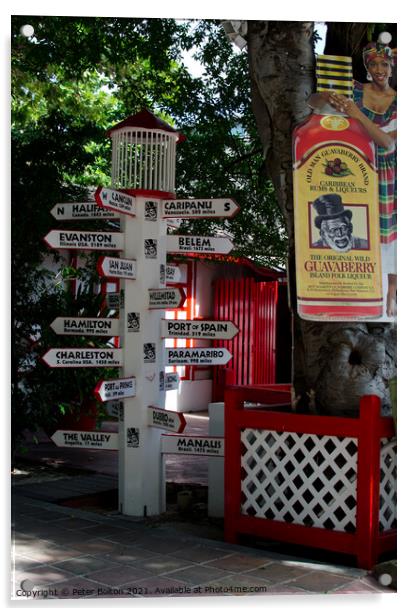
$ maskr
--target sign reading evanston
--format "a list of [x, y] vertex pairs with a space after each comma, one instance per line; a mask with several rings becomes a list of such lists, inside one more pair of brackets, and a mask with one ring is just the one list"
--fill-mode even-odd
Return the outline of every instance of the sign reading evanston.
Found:
[[59, 447], [71, 447], [89, 449], [95, 449], [118, 450], [118, 434], [116, 433], [103, 432], [73, 431], [58, 430], [51, 436], [51, 440]]
[[104, 381], [99, 381], [94, 390], [94, 394], [98, 400], [102, 402], [119, 399], [133, 397], [136, 395], [136, 381], [135, 377], [114, 379]]
[[219, 199], [196, 199], [178, 200], [178, 199], [162, 201], [162, 218], [232, 218], [240, 209], [236, 202], [232, 199], [217, 198]]
[[167, 235], [167, 252], [174, 253], [180, 253], [223, 254], [228, 254], [234, 247], [232, 243], [228, 238], [222, 237], [190, 236], [178, 235]]
[[124, 249], [124, 234], [101, 231], [94, 232], [90, 231], [66, 230], [51, 230], [43, 239], [49, 247], [55, 249], [93, 250], [110, 250], [119, 251]]
[[119, 336], [119, 319], [103, 318], [69, 317], [57, 317], [50, 325], [57, 335], [77, 335], [100, 336]]
[[157, 289], [149, 289], [149, 309], [170, 309], [182, 307], [186, 299], [184, 291], [180, 288], [172, 287]]
[[148, 406], [148, 425], [178, 433], [182, 433], [186, 425], [186, 421], [182, 412], [177, 412], [164, 409], [153, 406]]
[[225, 348], [166, 348], [167, 358], [167, 365], [226, 365], [232, 358], [231, 353]]
[[136, 261], [127, 259], [116, 258], [105, 256], [103, 256], [98, 259], [97, 265], [97, 269], [100, 276], [108, 278], [117, 278], [136, 279]]
[[161, 320], [161, 337], [166, 338], [187, 338], [210, 339], [224, 339], [229, 340], [235, 337], [239, 331], [237, 327], [230, 321], [187, 320]]
[[51, 348], [42, 356], [42, 360], [51, 368], [72, 367], [121, 367], [123, 364], [123, 349], [89, 348]]
[[224, 457], [225, 441], [224, 437], [193, 436], [162, 435], [162, 454], [169, 454], [198, 455]]
[[57, 203], [50, 212], [56, 220], [70, 220], [87, 219], [91, 220], [98, 219], [115, 219], [120, 217], [115, 214], [117, 213], [99, 207], [95, 202], [75, 202], [71, 203]]
[[111, 188], [107, 188], [99, 187], [96, 191], [94, 196], [96, 201], [99, 206], [116, 212], [133, 216], [136, 216], [136, 205], [135, 198], [123, 192], [118, 191]]

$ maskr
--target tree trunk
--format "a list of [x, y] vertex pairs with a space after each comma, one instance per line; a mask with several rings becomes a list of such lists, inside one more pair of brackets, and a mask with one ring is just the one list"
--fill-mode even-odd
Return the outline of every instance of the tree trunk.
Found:
[[379, 395], [383, 402], [383, 414], [391, 415], [388, 381], [396, 372], [396, 331], [394, 325], [358, 323], [318, 323], [302, 320], [297, 316], [294, 253], [292, 150], [292, 134], [295, 124], [305, 119], [310, 112], [306, 102], [314, 88], [313, 22], [249, 21], [247, 36], [250, 74], [252, 86], [252, 105], [264, 151], [267, 170], [275, 188], [279, 205], [284, 215], [289, 239], [289, 283], [294, 325], [293, 385], [298, 409], [336, 415], [354, 415], [358, 412], [360, 396], [368, 393]]

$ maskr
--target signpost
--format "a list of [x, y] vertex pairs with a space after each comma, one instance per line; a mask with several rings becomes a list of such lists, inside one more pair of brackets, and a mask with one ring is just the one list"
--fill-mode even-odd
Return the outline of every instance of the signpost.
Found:
[[167, 373], [161, 370], [160, 375], [160, 391], [167, 391], [176, 390], [179, 388], [180, 378], [179, 374], [175, 372], [171, 372]]
[[123, 349], [95, 348], [51, 348], [42, 356], [42, 360], [51, 368], [66, 368], [93, 367], [119, 367], [123, 365]]
[[58, 447], [62, 447], [71, 448], [69, 447], [88, 449], [93, 449], [118, 450], [118, 433], [86, 431], [57, 430], [51, 437], [51, 439]]
[[94, 196], [98, 206], [120, 213], [132, 216], [136, 216], [136, 201], [134, 197], [126, 193], [109, 188], [99, 187], [96, 191]]
[[161, 321], [161, 337], [163, 338], [218, 339], [230, 340], [238, 334], [239, 330], [231, 321], [186, 320], [169, 320], [165, 319]]
[[91, 250], [108, 250], [121, 251], [124, 247], [124, 234], [104, 231], [99, 231], [95, 232], [91, 231], [67, 230], [51, 230], [43, 239], [49, 247], [53, 249], [57, 249], [82, 250], [86, 251]]
[[181, 279], [181, 272], [179, 268], [179, 267], [167, 264], [166, 267], [166, 282], [169, 283], [176, 283], [180, 281]]
[[225, 237], [188, 236], [184, 235], [167, 235], [167, 252], [172, 253], [177, 253], [186, 254], [190, 253], [213, 254], [229, 254], [234, 247], [231, 241]]
[[86, 219], [90, 220], [101, 219], [115, 219], [120, 217], [115, 214], [117, 213], [99, 207], [95, 202], [75, 202], [71, 203], [57, 203], [50, 212], [53, 217], [57, 220], [71, 220]]
[[186, 299], [185, 293], [181, 288], [173, 287], [157, 289], [149, 289], [149, 309], [173, 309], [182, 307]]
[[194, 199], [180, 200], [182, 199], [164, 200], [162, 203], [162, 218], [230, 218], [236, 215], [240, 208], [233, 199], [216, 198], [214, 199]]
[[121, 297], [120, 293], [115, 292], [111, 292], [106, 294], [105, 298], [106, 304], [108, 309], [111, 310], [119, 311], [120, 307]]
[[105, 256], [103, 256], [98, 259], [97, 266], [97, 270], [100, 276], [107, 278], [128, 279], [136, 279], [136, 260], [116, 258]]
[[107, 336], [111, 337], [119, 335], [119, 319], [106, 318], [68, 317], [57, 317], [50, 325], [57, 335], [76, 335], [99, 336]]
[[167, 365], [183, 366], [184, 365], [226, 365], [232, 358], [231, 353], [225, 348], [166, 348], [167, 358]]
[[184, 413], [172, 411], [153, 406], [148, 406], [148, 425], [178, 433], [182, 433], [186, 425], [186, 421], [183, 414]]
[[225, 441], [224, 437], [195, 435], [175, 436], [177, 435], [162, 435], [162, 454], [169, 454], [196, 455], [224, 457]]
[[105, 406], [106, 411], [109, 416], [114, 417], [120, 419], [124, 411], [124, 404], [122, 400], [111, 400], [106, 403]]
[[113, 379], [105, 381], [99, 381], [94, 390], [95, 397], [101, 402], [105, 402], [107, 401], [133, 397], [136, 395], [136, 380], [134, 376], [129, 378]]

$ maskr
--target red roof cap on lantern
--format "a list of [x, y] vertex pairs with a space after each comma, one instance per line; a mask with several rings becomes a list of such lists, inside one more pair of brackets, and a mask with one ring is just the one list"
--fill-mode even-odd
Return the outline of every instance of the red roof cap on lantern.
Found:
[[134, 127], [146, 129], [156, 129], [174, 133], [177, 135], [178, 143], [183, 141], [187, 138], [177, 131], [164, 121], [157, 117], [147, 109], [144, 109], [138, 113], [128, 117], [107, 131], [109, 136], [116, 130], [125, 127]]

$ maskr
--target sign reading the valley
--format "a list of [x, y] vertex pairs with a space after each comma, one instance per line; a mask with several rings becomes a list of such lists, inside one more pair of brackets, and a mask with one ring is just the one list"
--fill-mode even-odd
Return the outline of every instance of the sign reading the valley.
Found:
[[232, 358], [231, 353], [225, 348], [166, 348], [167, 360], [167, 365], [226, 365]]
[[202, 436], [198, 435], [190, 436], [162, 435], [162, 454], [169, 454], [200, 455], [223, 457], [224, 455], [225, 441], [224, 437], [218, 437]]
[[175, 288], [169, 287], [168, 288], [156, 289], [149, 289], [149, 309], [172, 309], [182, 307], [186, 299], [185, 293], [182, 289], [174, 287]]
[[136, 279], [136, 261], [127, 259], [115, 258], [104, 256], [98, 259], [97, 265], [97, 269], [100, 276], [108, 278], [119, 278]]
[[167, 235], [167, 252], [174, 253], [181, 253], [186, 254], [190, 253], [213, 254], [229, 254], [234, 247], [232, 243], [228, 238], [222, 237], [190, 236], [180, 235]]
[[211, 339], [224, 339], [229, 340], [235, 337], [239, 331], [237, 327], [230, 321], [185, 320], [161, 320], [161, 337], [166, 338], [188, 338]]
[[182, 433], [186, 425], [186, 421], [182, 412], [171, 411], [153, 406], [148, 406], [148, 425], [178, 433]]
[[99, 381], [94, 390], [94, 394], [99, 401], [103, 402], [118, 399], [133, 397], [136, 395], [136, 381], [135, 377], [114, 379], [104, 381]]
[[74, 431], [58, 430], [51, 436], [51, 440], [59, 447], [71, 447], [89, 449], [95, 449], [118, 450], [118, 433], [102, 432]]
[[51, 348], [42, 356], [42, 360], [51, 368], [58, 368], [69, 367], [73, 368], [80, 367], [121, 367], [123, 364], [123, 349], [89, 348]]
[[53, 249], [88, 250], [110, 250], [119, 251], [124, 249], [124, 234], [101, 231], [94, 232], [90, 231], [66, 230], [51, 230], [43, 239], [49, 247]]
[[119, 336], [119, 319], [103, 318], [69, 317], [57, 317], [51, 324], [51, 328], [59, 335], [77, 335], [100, 336]]
[[117, 217], [116, 213], [99, 207], [95, 202], [76, 202], [72, 203], [59, 203], [54, 206], [50, 212], [56, 220], [62, 220], [87, 219], [91, 220], [98, 219], [116, 219]]
[[219, 199], [208, 199], [166, 200], [162, 202], [162, 218], [232, 218], [240, 209], [236, 202], [232, 199], [217, 198]]
[[135, 216], [136, 214], [136, 203], [134, 197], [123, 192], [118, 191], [111, 188], [107, 188], [99, 187], [95, 193], [95, 200], [99, 206], [119, 213]]

